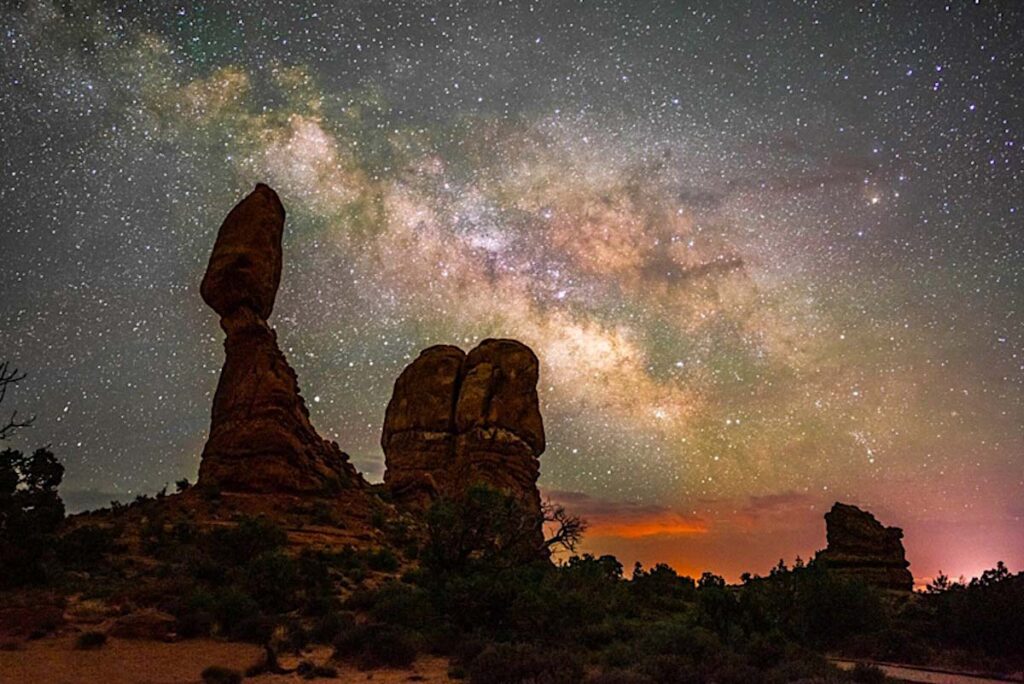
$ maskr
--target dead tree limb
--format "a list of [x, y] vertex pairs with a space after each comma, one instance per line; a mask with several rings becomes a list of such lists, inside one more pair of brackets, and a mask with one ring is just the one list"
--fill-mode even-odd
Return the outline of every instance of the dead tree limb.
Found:
[[[26, 377], [26, 374], [10, 366], [10, 361], [2, 361], [0, 365], [0, 405], [5, 398], [8, 388], [17, 384]], [[34, 416], [24, 419], [18, 419], [16, 409], [5, 423], [0, 424], [0, 440], [5, 439], [21, 428], [30, 426], [35, 420]]]

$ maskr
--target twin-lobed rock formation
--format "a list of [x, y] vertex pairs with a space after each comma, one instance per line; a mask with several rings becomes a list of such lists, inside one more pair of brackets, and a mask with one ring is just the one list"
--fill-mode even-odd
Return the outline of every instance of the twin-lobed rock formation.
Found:
[[528, 347], [512, 339], [487, 339], [467, 354], [454, 346], [437, 346], [426, 349], [399, 376], [386, 411], [381, 443], [386, 461], [385, 481], [397, 501], [411, 506], [424, 506], [439, 495], [456, 496], [472, 483], [482, 483], [507, 491], [520, 499], [529, 510], [540, 511], [540, 499], [536, 484], [539, 474], [539, 457], [546, 445], [536, 389], [539, 369], [538, 359]]
[[[203, 452], [198, 483], [231, 491], [302, 494], [323, 494], [367, 487], [365, 482], [336, 443], [322, 439], [313, 428], [294, 373], [279, 348], [268, 322], [281, 278], [284, 209], [275, 191], [262, 184], [233, 208], [221, 225], [201, 287], [202, 298], [221, 316], [227, 354], [214, 399], [210, 435]], [[538, 455], [544, 450], [545, 437], [537, 399], [538, 359], [528, 347], [513, 340], [489, 339], [467, 354], [453, 346], [429, 347], [400, 374], [386, 412], [382, 443], [386, 458], [385, 484], [400, 507], [423, 509], [438, 495], [457, 496], [473, 483], [481, 482], [511, 493], [530, 511], [540, 512]]]
[[832, 572], [854, 578], [883, 589], [911, 591], [913, 587], [913, 579], [901, 540], [904, 534], [900, 528], [883, 526], [873, 515], [854, 506], [837, 502], [825, 516], [827, 541], [827, 549], [816, 553], [816, 562], [822, 563]]
[[214, 485], [225, 490], [279, 493], [312, 493], [364, 487], [365, 483], [335, 442], [322, 439], [310, 423], [308, 411], [300, 394], [296, 375], [277, 345], [276, 335], [268, 324], [281, 277], [283, 232], [285, 211], [275, 191], [261, 183], [231, 210], [220, 228], [201, 287], [202, 299], [222, 317], [220, 323], [227, 336], [225, 343], [226, 359], [214, 398], [210, 434], [203, 453], [199, 474], [199, 485]]

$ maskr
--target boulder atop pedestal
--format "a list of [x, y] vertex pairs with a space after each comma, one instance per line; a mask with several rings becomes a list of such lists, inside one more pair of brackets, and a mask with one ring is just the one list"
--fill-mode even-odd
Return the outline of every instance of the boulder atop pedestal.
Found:
[[827, 548], [816, 555], [816, 560], [835, 573], [862, 580], [866, 583], [885, 589], [911, 591], [913, 587], [913, 577], [909, 570], [902, 541], [903, 533], [900, 528], [883, 526], [872, 514], [855, 506], [837, 502], [825, 516], [827, 535]]
[[282, 240], [285, 218], [285, 210], [278, 196], [269, 186], [259, 183], [252, 192], [232, 209], [220, 227], [200, 289], [203, 300], [223, 318], [244, 305], [264, 320], [270, 317], [280, 281], [282, 268]]
[[267, 323], [280, 281], [282, 265], [281, 241], [286, 213], [275, 191], [262, 183], [232, 209], [220, 228], [201, 287], [202, 298], [221, 316], [221, 326], [225, 333], [226, 358], [213, 402], [210, 436], [204, 448], [199, 475], [199, 485], [210, 485], [229, 490], [274, 493], [327, 493], [366, 485], [335, 442], [322, 439], [309, 421], [309, 414], [298, 387], [296, 374], [277, 345], [275, 332]]

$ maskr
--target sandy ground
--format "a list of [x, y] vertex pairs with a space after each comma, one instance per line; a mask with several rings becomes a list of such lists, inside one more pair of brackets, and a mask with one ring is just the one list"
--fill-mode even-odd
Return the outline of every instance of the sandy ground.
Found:
[[[242, 671], [261, 660], [262, 650], [257, 646], [203, 639], [167, 643], [151, 641], [111, 639], [100, 649], [83, 651], [74, 649], [74, 634], [23, 642], [19, 650], [0, 652], [0, 684], [193, 684], [201, 682], [200, 673], [209, 665], [218, 665]], [[377, 684], [396, 684], [400, 682], [448, 682], [446, 662], [442, 659], [426, 658], [418, 660], [411, 670], [380, 670], [364, 672], [351, 668], [339, 667], [339, 678], [306, 680], [296, 675], [264, 675], [244, 680], [251, 682], [373, 682]], [[319, 663], [324, 663], [329, 653], [326, 649], [309, 653], [309, 659]], [[282, 657], [282, 666], [294, 666], [295, 660]]]

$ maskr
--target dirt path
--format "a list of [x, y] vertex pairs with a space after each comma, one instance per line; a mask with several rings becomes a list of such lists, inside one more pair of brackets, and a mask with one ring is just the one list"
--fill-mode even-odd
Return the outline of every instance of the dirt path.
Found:
[[[887, 677], [909, 682], [918, 682], [928, 684], [1003, 684], [1007, 682], [1023, 682], [1022, 678], [1007, 679], [1003, 678], [998, 679], [978, 675], [923, 669], [907, 666], [891, 664], [873, 663], [882, 670]], [[856, 665], [856, 661], [830, 659], [839, 669], [850, 670]]]
[[[260, 647], [248, 644], [201, 639], [167, 643], [154, 641], [110, 639], [106, 645], [96, 650], [76, 650], [74, 634], [24, 642], [19, 650], [0, 652], [0, 684], [196, 684], [201, 682], [200, 673], [209, 665], [218, 665], [241, 671], [258, 662], [263, 655]], [[418, 660], [411, 670], [381, 670], [366, 672], [339, 666], [339, 678], [307, 680], [295, 675], [282, 676], [264, 675], [244, 680], [269, 684], [280, 682], [371, 682], [375, 684], [395, 684], [413, 681], [431, 684], [451, 681], [447, 676], [447, 664], [443, 659], [426, 658]], [[329, 650], [308, 654], [317, 663], [326, 661]], [[294, 665], [283, 658], [282, 665]]]

